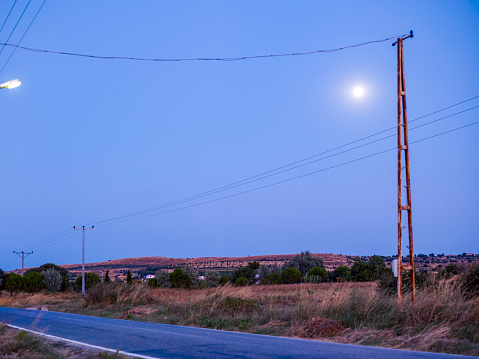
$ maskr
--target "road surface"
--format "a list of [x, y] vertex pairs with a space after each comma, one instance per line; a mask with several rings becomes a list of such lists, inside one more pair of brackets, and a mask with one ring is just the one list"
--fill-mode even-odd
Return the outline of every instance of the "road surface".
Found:
[[394, 359], [399, 358], [467, 358], [462, 356], [398, 350], [296, 339], [206, 329], [93, 317], [55, 312], [8, 308], [0, 307], [0, 316], [4, 323], [18, 327], [69, 340], [125, 352], [139, 357], [162, 358], [276, 358], [361, 358], [369, 359], [380, 358]]

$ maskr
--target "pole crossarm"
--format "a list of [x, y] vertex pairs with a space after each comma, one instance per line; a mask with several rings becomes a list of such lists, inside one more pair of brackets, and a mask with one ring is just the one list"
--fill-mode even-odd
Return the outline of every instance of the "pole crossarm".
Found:
[[22, 258], [22, 277], [24, 274], [24, 260], [28, 255], [33, 254], [33, 251], [29, 252], [19, 251], [13, 251], [14, 254], [16, 254]]

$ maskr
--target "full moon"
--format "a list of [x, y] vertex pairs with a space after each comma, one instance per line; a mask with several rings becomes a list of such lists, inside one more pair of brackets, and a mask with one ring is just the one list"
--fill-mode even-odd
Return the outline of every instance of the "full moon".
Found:
[[362, 87], [358, 86], [353, 89], [353, 94], [354, 96], [359, 98], [363, 96], [364, 94], [364, 89]]

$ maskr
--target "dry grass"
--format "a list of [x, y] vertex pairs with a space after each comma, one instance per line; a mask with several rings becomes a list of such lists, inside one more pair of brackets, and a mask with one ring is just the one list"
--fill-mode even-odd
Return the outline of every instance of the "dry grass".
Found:
[[345, 283], [236, 287], [228, 286], [198, 290], [154, 289], [139, 285], [115, 285], [100, 287], [90, 292], [85, 302], [78, 294], [33, 295], [21, 294], [12, 297], [4, 293], [0, 300], [0, 306], [29, 307], [47, 306], [51, 310], [133, 320], [240, 331], [262, 334], [309, 338], [317, 338], [321, 340], [396, 348], [473, 355], [479, 355], [479, 298], [465, 298], [454, 280], [435, 282], [417, 294], [416, 301], [413, 305], [406, 298], [398, 311], [396, 298], [378, 294], [374, 283]]

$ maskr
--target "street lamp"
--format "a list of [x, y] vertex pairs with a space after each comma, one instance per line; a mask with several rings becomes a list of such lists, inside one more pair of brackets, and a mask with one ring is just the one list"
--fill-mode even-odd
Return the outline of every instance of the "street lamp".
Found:
[[15, 80], [8, 81], [4, 83], [0, 84], [0, 89], [6, 88], [11, 89], [15, 88], [21, 85], [21, 82], [17, 79], [13, 79]]

